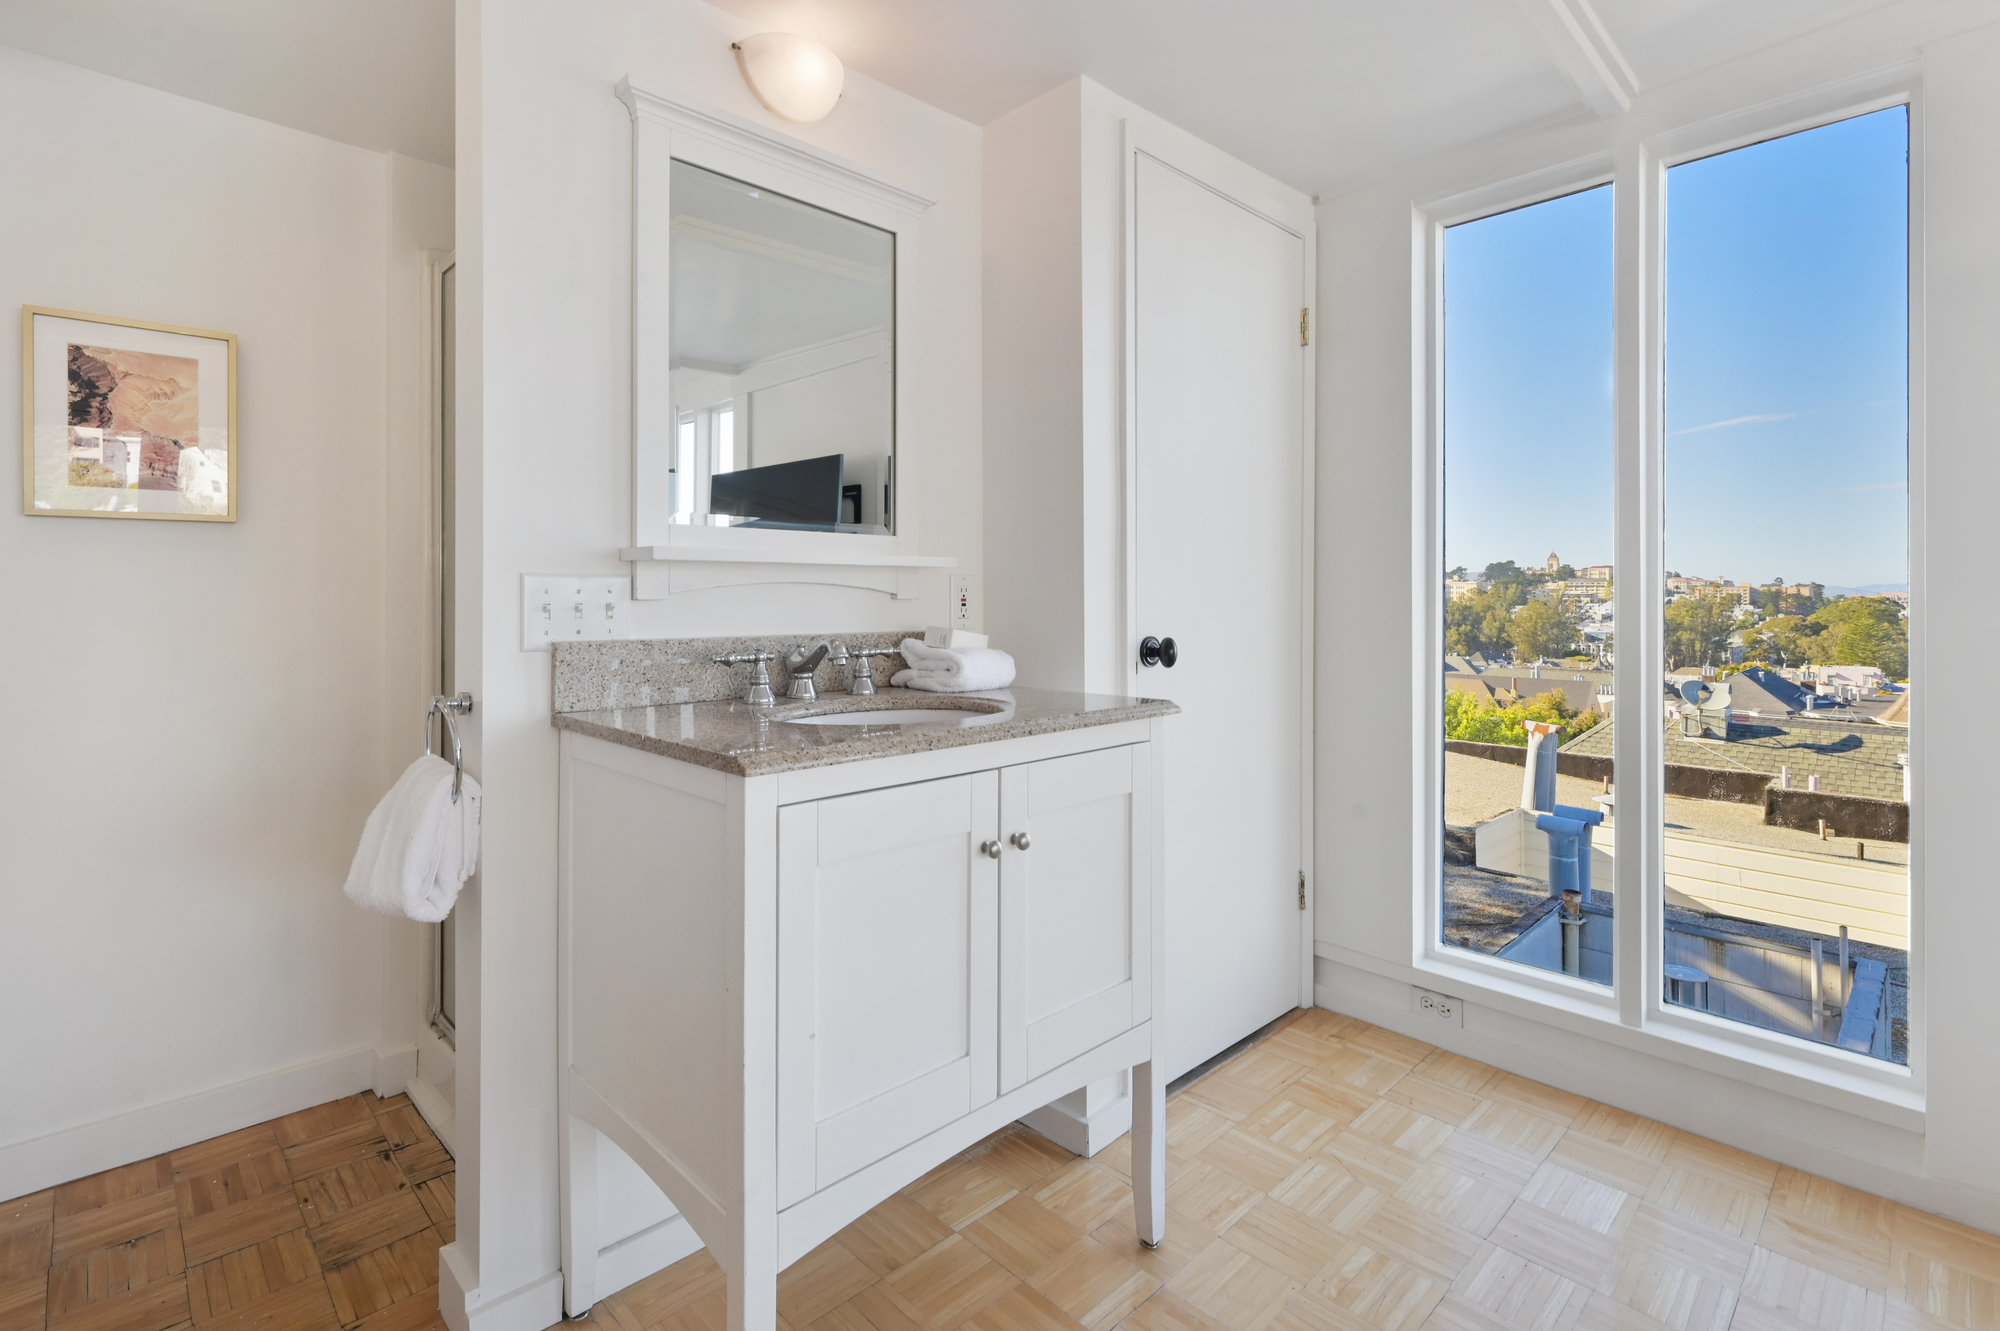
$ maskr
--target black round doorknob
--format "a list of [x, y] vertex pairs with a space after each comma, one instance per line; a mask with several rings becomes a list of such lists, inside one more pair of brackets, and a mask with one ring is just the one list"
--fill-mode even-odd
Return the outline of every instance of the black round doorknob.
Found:
[[1139, 650], [1141, 664], [1146, 667], [1163, 666], [1170, 669], [1177, 663], [1178, 657], [1177, 645], [1172, 637], [1162, 639], [1154, 636], [1148, 636], [1142, 640]]

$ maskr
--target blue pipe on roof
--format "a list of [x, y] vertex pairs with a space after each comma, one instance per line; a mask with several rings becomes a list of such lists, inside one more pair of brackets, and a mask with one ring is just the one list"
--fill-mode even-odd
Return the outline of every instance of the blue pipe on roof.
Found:
[[1536, 827], [1548, 836], [1550, 845], [1550, 895], [1556, 896], [1567, 890], [1579, 891], [1583, 905], [1592, 904], [1591, 843], [1593, 828], [1602, 823], [1603, 811], [1557, 804], [1554, 812], [1536, 814]]

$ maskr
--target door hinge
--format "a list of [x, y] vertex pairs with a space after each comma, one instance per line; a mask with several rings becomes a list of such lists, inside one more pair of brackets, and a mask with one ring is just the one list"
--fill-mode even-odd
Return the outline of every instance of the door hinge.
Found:
[[1310, 345], [1310, 307], [1302, 308], [1299, 323], [1300, 345], [1305, 347]]
[[1303, 911], [1307, 910], [1306, 878], [1305, 871], [1301, 870], [1298, 875], [1298, 910]]

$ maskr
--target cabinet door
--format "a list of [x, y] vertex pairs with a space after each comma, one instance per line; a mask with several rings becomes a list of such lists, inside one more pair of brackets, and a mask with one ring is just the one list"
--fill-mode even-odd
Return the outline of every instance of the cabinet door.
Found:
[[1009, 1091], [1151, 1017], [1151, 854], [1148, 745], [1136, 745], [1010, 767], [1001, 771], [1001, 902], [1000, 1087]]
[[997, 833], [998, 776], [989, 772], [783, 807], [779, 816], [779, 1204], [787, 1206], [994, 1099], [997, 1064], [997, 862], [980, 849]]

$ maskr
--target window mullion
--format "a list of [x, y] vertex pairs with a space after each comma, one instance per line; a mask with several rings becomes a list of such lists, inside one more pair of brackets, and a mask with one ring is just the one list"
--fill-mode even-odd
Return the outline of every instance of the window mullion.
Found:
[[1614, 987], [1621, 1023], [1638, 1028], [1657, 1010], [1662, 920], [1663, 705], [1659, 663], [1663, 660], [1663, 484], [1661, 416], [1663, 234], [1660, 221], [1663, 172], [1655, 155], [1636, 142], [1619, 151], [1614, 174], [1615, 334], [1615, 480], [1614, 659], [1616, 804]]

